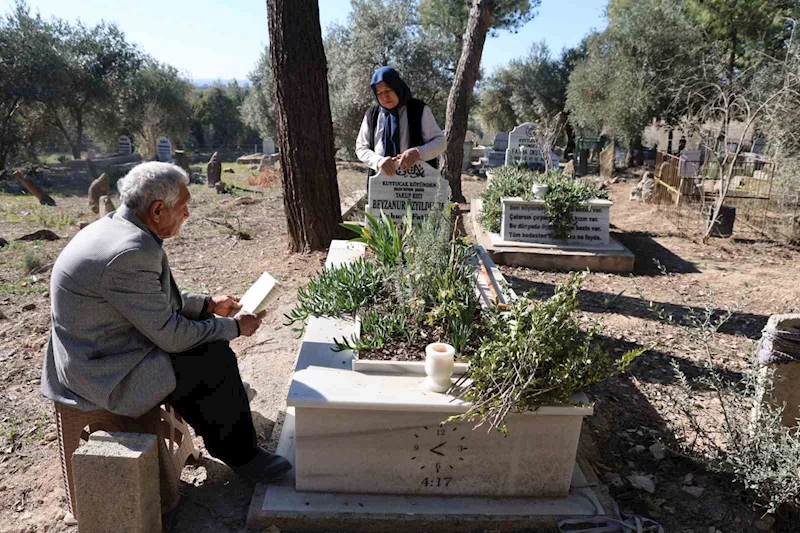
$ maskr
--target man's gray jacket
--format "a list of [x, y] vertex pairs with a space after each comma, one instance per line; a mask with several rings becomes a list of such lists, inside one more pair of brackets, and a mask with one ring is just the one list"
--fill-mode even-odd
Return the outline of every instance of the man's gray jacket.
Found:
[[233, 318], [199, 319], [205, 305], [205, 297], [179, 291], [173, 279], [161, 241], [134, 213], [123, 205], [116, 211], [82, 229], [63, 250], [54, 264], [51, 281], [51, 331], [44, 362], [41, 391], [47, 398], [84, 410], [104, 409], [125, 416], [138, 417], [160, 403], [175, 387], [175, 377], [169, 354], [182, 352], [204, 343], [235, 338], [240, 332]]

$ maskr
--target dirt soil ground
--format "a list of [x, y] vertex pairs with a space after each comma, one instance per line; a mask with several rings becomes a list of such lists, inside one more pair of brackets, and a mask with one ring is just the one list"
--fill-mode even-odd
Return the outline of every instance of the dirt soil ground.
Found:
[[[651, 298], [679, 315], [685, 297], [700, 307], [707, 297], [706, 286], [713, 288], [718, 309], [742, 301], [742, 307], [721, 334], [722, 369], [734, 379], [742, 370], [769, 314], [800, 311], [799, 252], [767, 244], [716, 240], [707, 245], [676, 233], [652, 206], [627, 201], [632, 182], [622, 182], [609, 189], [617, 202], [612, 212], [613, 231], [638, 256], [634, 275], [587, 274], [581, 311], [606, 323], [606, 335], [621, 348], [661, 342], [635, 363], [629, 374], [609, 381], [588, 392], [597, 403], [595, 416], [588, 421], [591, 460], [622, 509], [658, 519], [668, 532], [697, 533], [754, 531], [755, 517], [737, 488], [673, 453], [658, 461], [647, 450], [654, 442], [674, 443], [671, 392], [676, 386], [668, 362], [675, 359], [689, 375], [702, 374], [701, 354], [680, 329], [654, 320], [637, 294], [636, 284]], [[76, 531], [61, 522], [66, 510], [51, 405], [39, 395], [41, 360], [49, 329], [48, 267], [78, 228], [78, 222], [95, 220], [86, 202], [87, 179], [83, 175], [61, 176], [56, 174], [38, 180], [56, 200], [58, 207], [42, 207], [29, 196], [19, 195], [12, 186], [0, 195], [0, 235], [11, 243], [0, 251], [0, 532], [51, 532]], [[248, 186], [247, 177], [255, 174], [232, 164], [236, 174], [222, 174], [224, 180], [249, 190], [234, 189], [235, 195], [217, 195], [204, 185], [192, 185], [192, 214], [180, 236], [164, 244], [179, 287], [200, 292], [240, 294], [266, 269], [286, 287], [256, 336], [234, 340], [242, 374], [258, 393], [251, 403], [261, 443], [274, 448], [280, 430], [281, 416], [299, 342], [291, 328], [283, 326], [283, 314], [293, 308], [296, 290], [321, 268], [327, 254], [288, 255], [281, 189]], [[252, 488], [205, 452], [199, 464], [184, 468], [181, 505], [165, 519], [165, 532], [243, 532]], [[503, 272], [517, 291], [535, 288], [537, 297], [547, 297], [569, 274], [503, 267]], [[363, 186], [364, 175], [357, 166], [339, 165], [341, 189], [353, 190]], [[631, 487], [625, 477], [634, 473], [652, 476], [656, 487], [652, 494]], [[61, 238], [55, 242], [14, 240], [39, 229], [51, 229]], [[478, 196], [486, 183], [465, 176], [464, 189], [469, 198]], [[680, 489], [686, 484], [706, 489], [697, 498]], [[658, 259], [672, 275], [662, 276], [651, 260]]]

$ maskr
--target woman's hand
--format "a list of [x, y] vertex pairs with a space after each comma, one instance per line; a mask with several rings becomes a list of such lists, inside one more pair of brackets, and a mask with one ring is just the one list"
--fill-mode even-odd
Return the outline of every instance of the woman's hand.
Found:
[[391, 157], [386, 157], [381, 164], [380, 168], [389, 176], [394, 176], [397, 168], [395, 159]]
[[399, 165], [400, 170], [406, 170], [410, 168], [419, 161], [420, 157], [419, 151], [415, 148], [411, 148], [400, 154]]

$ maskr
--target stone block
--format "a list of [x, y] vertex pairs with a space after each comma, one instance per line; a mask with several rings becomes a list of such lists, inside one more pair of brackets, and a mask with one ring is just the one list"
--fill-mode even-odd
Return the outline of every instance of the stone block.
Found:
[[75, 451], [72, 458], [77, 517], [80, 533], [152, 533], [162, 531], [160, 500], [158, 451], [156, 435], [125, 433], [111, 433], [100, 431], [92, 434], [86, 444]]
[[759, 362], [763, 366], [762, 379], [766, 379], [766, 375], [770, 370], [773, 374], [773, 388], [762, 400], [771, 402], [777, 406], [785, 406], [782, 415], [783, 424], [790, 427], [797, 425], [800, 414], [800, 357], [800, 314], [772, 315], [764, 330], [758, 349]]

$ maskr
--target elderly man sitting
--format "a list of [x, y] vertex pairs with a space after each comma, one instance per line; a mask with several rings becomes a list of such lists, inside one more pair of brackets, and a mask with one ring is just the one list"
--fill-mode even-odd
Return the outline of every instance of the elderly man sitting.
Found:
[[227, 342], [241, 335], [250, 336], [258, 329], [265, 313], [255, 315], [241, 311], [233, 319], [226, 316], [241, 307], [236, 298], [225, 296], [208, 297], [179, 291], [174, 280], [161, 242], [178, 234], [189, 213], [188, 175], [177, 166], [150, 161], [134, 167], [118, 184], [122, 207], [80, 231], [62, 251], [54, 265], [51, 280], [52, 326], [44, 364], [40, 390], [48, 399], [84, 410], [103, 409], [123, 416], [138, 417], [165, 401], [175, 407], [203, 438], [209, 452], [252, 481], [265, 481], [277, 477], [292, 468], [287, 460], [258, 447], [248, 400], [237, 366], [236, 356]]

